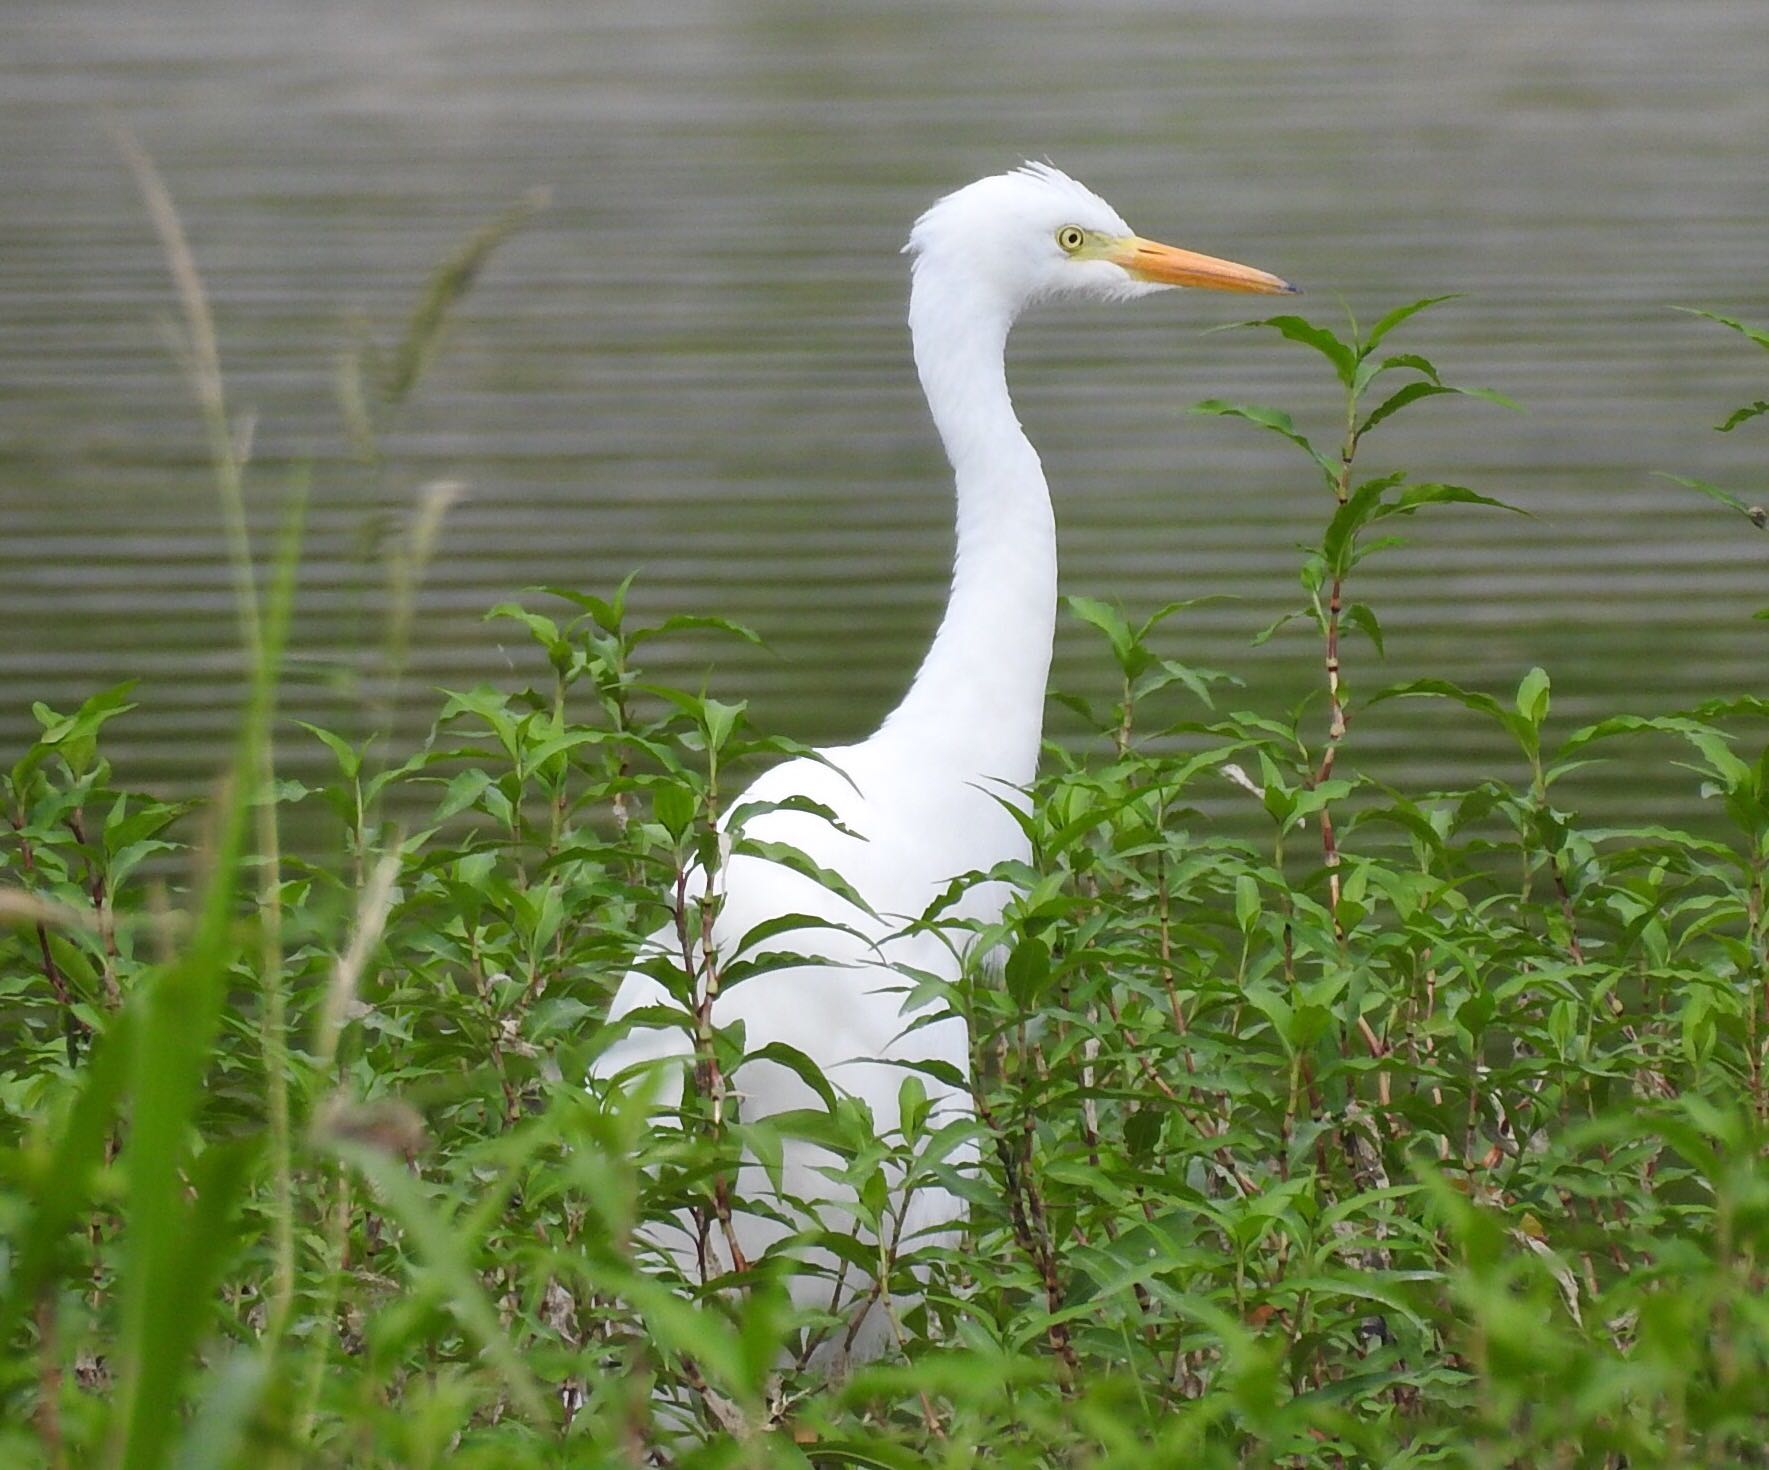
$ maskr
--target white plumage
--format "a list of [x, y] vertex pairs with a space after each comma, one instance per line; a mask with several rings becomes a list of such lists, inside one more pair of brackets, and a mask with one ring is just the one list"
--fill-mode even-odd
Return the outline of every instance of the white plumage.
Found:
[[[809, 914], [857, 932], [795, 930], [764, 946], [802, 956], [719, 995], [714, 1024], [744, 1023], [748, 1050], [781, 1041], [812, 1058], [835, 1088], [867, 1102], [882, 1138], [896, 1130], [903, 1060], [935, 1058], [970, 1076], [970, 1047], [964, 1024], [953, 1016], [910, 1029], [901, 966], [953, 979], [962, 961], [938, 934], [900, 934], [957, 877], [1030, 855], [1013, 811], [1035, 774], [1056, 608], [1056, 547], [1051, 502], [1040, 460], [1018, 423], [1005, 380], [1004, 350], [1010, 327], [1028, 304], [1062, 295], [1124, 300], [1178, 284], [1267, 293], [1291, 289], [1262, 272], [1140, 240], [1105, 201], [1049, 164], [1030, 164], [946, 195], [916, 222], [906, 248], [913, 258], [909, 321], [919, 378], [955, 477], [957, 550], [947, 612], [907, 695], [869, 739], [820, 752], [828, 764], [792, 759], [762, 775], [731, 807], [804, 797], [832, 811], [851, 836], [809, 812], [766, 811], [745, 823], [746, 836], [790, 845], [843, 876], [879, 917], [875, 920], [818, 883], [779, 864], [739, 854], [718, 874], [724, 897], [714, 932], [715, 950], [727, 957], [754, 925], [783, 914]], [[792, 1070], [766, 1060], [747, 1063], [730, 1079], [746, 1119], [820, 1104]], [[783, 1182], [787, 1195], [816, 1202], [829, 1228], [852, 1229], [841, 1191], [817, 1171], [831, 1159], [807, 1144], [787, 1144]], [[640, 1064], [691, 1055], [686, 1030], [633, 1029], [597, 1059], [596, 1079], [633, 1076]], [[902, 1222], [905, 1249], [947, 1237], [963, 1206], [945, 1191], [922, 1191]], [[657, 981], [636, 970], [619, 987], [609, 1020], [671, 1002]], [[757, 1214], [739, 1214], [735, 1227], [744, 1256], [754, 1262], [786, 1228]], [[957, 912], [973, 921], [998, 919], [1008, 894], [1001, 883], [973, 885]], [[699, 1280], [698, 1246], [685, 1229], [652, 1241]], [[928, 1082], [937, 1117], [967, 1115], [973, 1106], [966, 1090]], [[809, 1270], [793, 1278], [796, 1301], [829, 1305], [830, 1279]], [[882, 1342], [881, 1322], [869, 1320], [846, 1341], [862, 1357]], [[755, 1200], [771, 1189], [762, 1169], [744, 1168], [736, 1194]], [[840, 1306], [859, 1300], [867, 1284], [848, 1276]], [[730, 1264], [715, 1231], [709, 1275]], [[668, 953], [675, 936], [660, 932], [653, 944]]]

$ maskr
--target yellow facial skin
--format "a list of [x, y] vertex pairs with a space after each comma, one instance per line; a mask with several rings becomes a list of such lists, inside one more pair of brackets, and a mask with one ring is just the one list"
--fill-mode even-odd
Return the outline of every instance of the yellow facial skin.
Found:
[[1116, 264], [1137, 280], [1165, 285], [1252, 294], [1297, 294], [1297, 288], [1274, 275], [1246, 265], [1185, 250], [1136, 236], [1114, 237], [1066, 225], [1057, 231], [1057, 243], [1064, 253], [1077, 260], [1100, 259]]

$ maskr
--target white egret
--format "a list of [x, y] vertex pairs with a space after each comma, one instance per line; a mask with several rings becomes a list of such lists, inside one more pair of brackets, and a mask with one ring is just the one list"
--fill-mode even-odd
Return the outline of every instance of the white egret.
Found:
[[[956, 481], [956, 555], [947, 612], [906, 696], [870, 738], [766, 771], [733, 807], [805, 798], [834, 813], [841, 827], [807, 811], [765, 811], [743, 824], [747, 836], [789, 844], [843, 876], [878, 916], [875, 920], [810, 878], [758, 857], [738, 855], [724, 866], [713, 948], [729, 956], [756, 925], [785, 914], [811, 915], [842, 930], [794, 929], [762, 946], [794, 957], [718, 996], [713, 1024], [744, 1023], [748, 1051], [783, 1042], [812, 1059], [834, 1087], [866, 1101], [882, 1138], [897, 1129], [902, 1062], [935, 1058], [968, 1078], [971, 1054], [964, 1024], [951, 1016], [912, 1028], [903, 968], [953, 978], [961, 961], [937, 934], [899, 932], [959, 876], [1030, 856], [1026, 840], [1006, 802], [1020, 802], [1035, 773], [1053, 638], [1057, 581], [1055, 529], [1046, 477], [1010, 401], [1003, 362], [1009, 329], [1027, 306], [1058, 298], [1132, 299], [1177, 286], [1271, 294], [1295, 289], [1260, 270], [1141, 239], [1105, 201], [1054, 167], [1034, 162], [948, 194], [918, 219], [905, 249], [913, 258], [909, 321], [919, 378]], [[746, 1120], [819, 1103], [791, 1068], [763, 1060], [747, 1062], [730, 1081]], [[833, 1160], [810, 1145], [787, 1143], [782, 1182], [788, 1197], [814, 1202], [830, 1229], [853, 1229], [839, 1189], [818, 1171]], [[598, 1058], [595, 1076], [615, 1078], [643, 1063], [691, 1054], [685, 1027], [633, 1029]], [[901, 1214], [902, 1245], [925, 1244], [962, 1217], [962, 1204], [943, 1190], [920, 1190]], [[683, 1232], [656, 1243], [698, 1279], [728, 1270], [731, 1258], [719, 1232]], [[618, 989], [609, 1019], [673, 1003], [657, 980], [635, 970]], [[745, 1213], [733, 1223], [742, 1254], [751, 1262], [786, 1231], [780, 1223]], [[985, 922], [999, 918], [1007, 896], [1001, 884], [975, 884], [958, 913]], [[928, 1082], [937, 1117], [964, 1115], [973, 1107], [967, 1091]], [[793, 1281], [798, 1302], [831, 1304], [831, 1279], [808, 1271]], [[883, 1342], [876, 1320], [845, 1335], [844, 1348], [866, 1356]], [[771, 1188], [760, 1167], [745, 1166], [737, 1194], [764, 1197]], [[850, 1276], [838, 1307], [864, 1298]]]

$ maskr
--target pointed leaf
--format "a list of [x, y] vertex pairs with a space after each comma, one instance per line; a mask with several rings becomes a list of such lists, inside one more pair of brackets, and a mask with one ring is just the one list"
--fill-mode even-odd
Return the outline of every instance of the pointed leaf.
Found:
[[1375, 322], [1363, 344], [1363, 351], [1366, 355], [1378, 346], [1389, 333], [1413, 316], [1442, 303], [1459, 298], [1462, 293], [1448, 293], [1441, 295], [1427, 297], [1390, 310]]
[[1360, 396], [1375, 379], [1391, 371], [1408, 370], [1417, 372], [1433, 384], [1441, 381], [1438, 370], [1430, 360], [1418, 354], [1405, 353], [1391, 355], [1380, 359], [1367, 355], [1361, 360], [1352, 385], [1354, 393]]
[[1104, 633], [1122, 670], [1127, 674], [1135, 672], [1133, 665], [1137, 648], [1137, 640], [1126, 619], [1117, 609], [1098, 599], [1082, 596], [1071, 596], [1063, 600], [1073, 615]]
[[384, 1208], [408, 1237], [417, 1257], [435, 1277], [463, 1330], [475, 1340], [515, 1401], [535, 1425], [547, 1425], [551, 1418], [543, 1395], [523, 1359], [504, 1332], [496, 1310], [486, 1293], [470, 1253], [471, 1244], [456, 1227], [459, 1222], [444, 1218], [404, 1162], [375, 1147], [342, 1137], [331, 1141], [337, 1153], [370, 1181]]
[[302, 720], [294, 720], [296, 724], [323, 742], [333, 753], [340, 772], [346, 780], [354, 780], [360, 771], [362, 756], [342, 737], [321, 727]]
[[1238, 328], [1271, 328], [1287, 339], [1313, 348], [1332, 364], [1341, 382], [1349, 386], [1356, 367], [1357, 357], [1352, 347], [1338, 338], [1333, 332], [1293, 313], [1240, 322], [1211, 330], [1226, 330]]
[[1769, 413], [1769, 400], [1758, 400], [1748, 405], [1737, 409], [1715, 428], [1720, 432], [1729, 432], [1747, 421]]
[[747, 1053], [743, 1059], [745, 1065], [754, 1062], [770, 1062], [788, 1069], [818, 1096], [826, 1110], [833, 1113], [837, 1107], [837, 1095], [821, 1068], [801, 1050], [783, 1042], [775, 1041]]
[[1714, 322], [1744, 336], [1766, 350], [1769, 350], [1769, 330], [1754, 327], [1734, 318], [1705, 310], [1682, 307], [1675, 307], [1671, 309]]
[[1704, 495], [1749, 518], [1752, 510], [1740, 497], [1720, 487], [1701, 480], [1672, 475], [1660, 475], [1658, 477], [1683, 486]]
[[1550, 681], [1547, 672], [1538, 666], [1531, 669], [1520, 683], [1514, 701], [1518, 714], [1533, 726], [1539, 727], [1548, 714], [1550, 700]]
[[1300, 609], [1284, 613], [1253, 636], [1251, 642], [1253, 646], [1260, 646], [1268, 641], [1285, 626], [1296, 619], [1307, 616], [1307, 610]]
[[1343, 616], [1346, 621], [1363, 633], [1371, 642], [1380, 658], [1386, 658], [1383, 635], [1377, 616], [1366, 603], [1353, 603], [1345, 609]]
[[1371, 518], [1376, 519], [1409, 514], [1426, 505], [1439, 504], [1464, 504], [1488, 506], [1527, 516], [1528, 512], [1519, 507], [1461, 486], [1431, 482], [1406, 486], [1394, 498], [1378, 507]]
[[723, 617], [693, 614], [678, 614], [667, 618], [658, 624], [637, 629], [629, 637], [629, 644], [634, 647], [652, 638], [685, 631], [711, 631], [726, 634], [759, 647], [766, 646], [760, 635], [745, 625]]
[[1278, 434], [1302, 449], [1316, 464], [1329, 484], [1333, 483], [1340, 468], [1337, 463], [1318, 450], [1294, 425], [1291, 416], [1279, 409], [1257, 405], [1240, 405], [1214, 399], [1205, 399], [1194, 405], [1192, 412], [1218, 416], [1237, 417]]

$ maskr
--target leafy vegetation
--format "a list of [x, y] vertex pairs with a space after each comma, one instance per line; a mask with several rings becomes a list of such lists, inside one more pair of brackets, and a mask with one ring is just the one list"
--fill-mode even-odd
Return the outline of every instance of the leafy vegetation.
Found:
[[[1390, 340], [1428, 300], [1343, 335], [1293, 315], [1253, 323], [1321, 356], [1344, 391], [1334, 448], [1271, 407], [1201, 403], [1293, 443], [1322, 481], [1322, 533], [1302, 553], [1300, 619], [1318, 647], [1321, 701], [1292, 714], [1239, 709], [1229, 675], [1188, 667], [1164, 650], [1179, 604], [1144, 616], [1073, 598], [1122, 678], [1086, 746], [1050, 749], [1028, 823], [1036, 853], [1001, 924], [952, 936], [974, 957], [961, 984], [928, 987], [973, 1033], [977, 1120], [939, 1126], [906, 1068], [902, 1129], [880, 1137], [864, 1107], [819, 1077], [824, 1108], [763, 1121], [720, 1093], [746, 1038], [696, 1027], [699, 1087], [665, 1113], [583, 1087], [610, 994], [656, 928], [677, 932], [686, 962], [658, 969], [692, 1009], [715, 986], [766, 984], [768, 933], [734, 956], [698, 945], [718, 898], [684, 882], [728, 853], [716, 827], [748, 769], [793, 747], [753, 730], [742, 707], [647, 681], [643, 662], [655, 639], [750, 634], [708, 618], [635, 626], [625, 597], [547, 588], [492, 611], [533, 639], [532, 687], [448, 692], [422, 748], [389, 754], [371, 709], [361, 732], [307, 728], [334, 768], [316, 788], [274, 773], [275, 696], [299, 542], [295, 517], [260, 587], [239, 507], [245, 471], [195, 273], [163, 189], [136, 158], [184, 298], [190, 361], [230, 524], [252, 692], [229, 773], [194, 806], [134, 793], [103, 752], [130, 689], [101, 690], [72, 713], [35, 706], [42, 734], [6, 768], [0, 947], [0, 1461], [25, 1466], [855, 1466], [1762, 1465], [1769, 1436], [1769, 903], [1769, 703], [1748, 695], [1562, 729], [1543, 669], [1496, 694], [1429, 680], [1378, 688], [1382, 624], [1355, 592], [1358, 570], [1426, 514], [1487, 512], [1492, 496], [1367, 465], [1369, 439], [1394, 415], [1463, 389]], [[832, 1149], [883, 1249], [837, 1235], [813, 1241], [900, 1292], [885, 1356], [837, 1381], [807, 1362], [848, 1320], [791, 1309], [781, 1248], [729, 1279], [683, 1281], [644, 1249], [646, 1227], [687, 1213], [713, 1229], [744, 1154], [766, 1163], [792, 1133]], [[1354, 770], [1357, 735], [1396, 699], [1436, 699], [1509, 737], [1513, 763], [1467, 791], [1387, 790]], [[516, 216], [473, 241], [436, 281], [399, 346], [352, 356], [341, 393], [363, 464], [379, 468], [379, 427], [417, 385], [456, 297]], [[1590, 825], [1560, 801], [1568, 774], [1642, 740], [1689, 772], [1687, 829]], [[895, 1233], [892, 1179], [956, 1189], [971, 1206], [962, 1250]], [[392, 557], [391, 669], [448, 496], [427, 494]], [[1239, 786], [1265, 826], [1254, 840], [1216, 830], [1197, 804]], [[330, 844], [319, 854], [280, 851], [279, 816], [323, 808]], [[961, 929], [940, 904], [921, 923]]]

